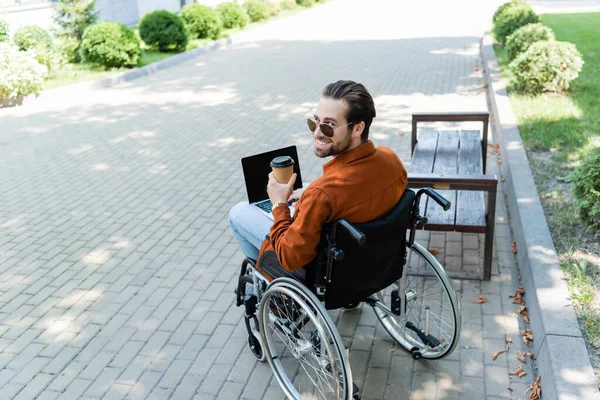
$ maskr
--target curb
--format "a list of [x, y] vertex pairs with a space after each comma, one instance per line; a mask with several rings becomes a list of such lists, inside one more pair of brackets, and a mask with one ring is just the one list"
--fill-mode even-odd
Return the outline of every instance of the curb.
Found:
[[574, 399], [600, 400], [600, 394], [586, 348], [570, 298], [569, 292], [546, 220], [544, 212], [513, 111], [494, 51], [492, 38], [488, 30], [482, 39], [481, 50], [488, 93], [488, 99], [493, 117], [492, 127], [500, 144], [502, 156], [505, 162], [499, 165], [501, 173], [505, 180], [504, 187], [508, 202], [507, 206], [512, 220], [510, 223], [518, 251], [516, 255], [518, 263], [531, 323], [531, 328], [534, 334], [533, 350], [537, 357], [538, 374], [541, 378], [543, 399], [569, 400]]
[[45, 90], [40, 93], [0, 102], [0, 108], [20, 105], [29, 104], [37, 100], [53, 101], [57, 101], [67, 96], [79, 94], [82, 92], [99, 90], [144, 77], [177, 65], [201, 55], [227, 46], [233, 44], [233, 39], [229, 36], [228, 38], [220, 39], [203, 47], [190, 50], [172, 56], [143, 67], [119, 73], [106, 78], [90, 81], [78, 83], [58, 88]]

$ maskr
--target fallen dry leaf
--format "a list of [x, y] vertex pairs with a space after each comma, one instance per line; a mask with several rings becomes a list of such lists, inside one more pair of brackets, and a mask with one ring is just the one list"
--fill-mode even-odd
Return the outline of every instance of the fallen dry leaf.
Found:
[[505, 178], [503, 176], [501, 179], [501, 182], [505, 182]]
[[541, 398], [541, 376], [538, 376], [535, 382], [531, 383], [529, 387], [525, 393], [531, 391], [529, 398], [529, 400], [540, 400]]
[[399, 136], [404, 136], [404, 132], [400, 130], [399, 133], [398, 131]]
[[431, 253], [433, 255], [437, 254], [441, 249], [442, 248], [435, 248], [431, 249], [428, 249], [429, 253]]
[[510, 391], [513, 392], [513, 389], [511, 388], [506, 388]]
[[534, 352], [527, 352], [522, 354], [526, 357], [529, 357], [531, 360], [536, 361], [536, 359], [533, 353]]
[[389, 355], [394, 352], [395, 352], [396, 348], [396, 344], [394, 341], [394, 347], [388, 351], [388, 355]]
[[515, 255], [517, 253], [516, 242], [514, 241], [513, 240], [511, 244], [512, 250], [512, 251]]
[[506, 339], [506, 343], [513, 343], [513, 341], [511, 337], [507, 337]]
[[495, 352], [492, 356], [492, 360], [495, 361], [499, 355], [505, 352], [506, 351], [499, 351]]
[[482, 295], [480, 296], [478, 301], [473, 301], [474, 304], [481, 304], [487, 302], [487, 298], [484, 296]]
[[513, 371], [509, 371], [508, 375], [516, 375], [520, 377], [520, 378], [526, 374], [521, 365], [519, 365], [517, 369], [518, 370]]
[[528, 315], [524, 315], [524, 317], [523, 317], [525, 322], [528, 324], [530, 324], [530, 319], [529, 321]]
[[518, 308], [518, 312], [523, 315], [524, 320], [528, 325], [530, 322], [528, 316], [527, 306], [522, 306]]
[[518, 350], [517, 357], [521, 362], [526, 363], [525, 357], [524, 354], [519, 351]]
[[517, 290], [514, 294], [509, 295], [509, 298], [514, 298], [513, 304], [524, 304], [522, 297], [525, 293], [525, 291], [520, 284]]
[[532, 347], [531, 346], [530, 342], [533, 341], [532, 333], [531, 333], [530, 329], [526, 329], [526, 330], [521, 331], [522, 336], [522, 340], [528, 347]]

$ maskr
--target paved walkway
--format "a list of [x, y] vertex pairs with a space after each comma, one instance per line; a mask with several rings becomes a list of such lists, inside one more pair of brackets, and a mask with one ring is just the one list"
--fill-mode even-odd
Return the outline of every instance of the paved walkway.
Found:
[[[52, 104], [39, 101], [23, 107], [0, 111], [0, 398], [73, 399], [77, 398], [270, 399], [283, 397], [267, 365], [255, 363], [247, 348], [241, 310], [234, 306], [232, 292], [242, 257], [228, 228], [227, 213], [232, 205], [245, 198], [239, 160], [242, 156], [290, 144], [298, 145], [305, 179], [316, 179], [322, 164], [312, 153], [312, 141], [303, 120], [314, 108], [324, 84], [344, 77], [364, 82], [374, 95], [378, 111], [371, 137], [377, 144], [390, 146], [409, 163], [409, 116], [416, 110], [486, 110], [486, 103], [478, 53], [480, 38], [496, 5], [478, 1], [393, 2], [382, 0], [338, 0], [288, 19], [279, 21], [244, 34], [236, 45], [129, 84]], [[353, 374], [366, 399], [438, 399], [521, 399], [534, 374], [528, 366], [526, 378], [510, 380], [507, 371], [517, 369], [516, 349], [525, 350], [517, 330], [525, 328], [508, 296], [518, 285], [503, 195], [499, 192], [493, 281], [455, 281], [464, 308], [461, 345], [448, 359], [438, 362], [414, 361], [400, 350], [388, 353], [393, 344], [368, 308], [344, 314], [339, 328], [352, 348]], [[440, 259], [468, 257], [460, 243], [481, 246], [481, 236], [424, 234], [421, 240], [444, 244]], [[507, 335], [514, 340], [510, 353], [492, 361], [491, 354], [504, 348]], [[497, 157], [488, 157], [490, 173], [497, 171]], [[482, 293], [489, 299], [485, 305], [472, 304]]]

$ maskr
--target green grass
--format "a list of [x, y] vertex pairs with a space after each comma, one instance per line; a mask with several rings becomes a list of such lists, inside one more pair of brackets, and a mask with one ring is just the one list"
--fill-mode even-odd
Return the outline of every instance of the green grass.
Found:
[[[82, 63], [80, 64], [68, 64], [61, 68], [57, 76], [49, 80], [45, 84], [45, 89], [50, 89], [77, 83], [86, 81], [102, 79], [112, 75], [116, 73], [126, 71], [126, 68], [108, 69], [88, 64]], [[266, 23], [295, 15], [307, 9], [307, 8], [298, 6], [293, 9], [287, 10], [282, 10], [277, 16], [261, 21], [249, 23], [243, 30], [239, 28], [230, 29], [226, 29], [221, 32], [220, 38], [226, 38], [234, 34], [253, 29]], [[138, 67], [143, 67], [162, 60], [177, 54], [176, 52], [160, 52], [146, 48], [142, 41], [142, 52]], [[211, 39], [195, 39], [189, 41], [186, 50], [202, 47], [216, 41]], [[132, 27], [137, 33], [137, 27]], [[317, 5], [323, 3], [315, 3]]]
[[[598, 268], [587, 263], [586, 256], [600, 257], [598, 249], [586, 244], [598, 240], [577, 216], [577, 211], [571, 191], [571, 175], [581, 155], [593, 147], [600, 146], [600, 39], [600, 13], [576, 13], [572, 14], [552, 14], [542, 15], [542, 22], [554, 31], [558, 40], [574, 43], [584, 59], [584, 66], [578, 78], [573, 82], [569, 91], [561, 95], [549, 94], [534, 96], [513, 92], [509, 83], [509, 95], [518, 123], [522, 138], [526, 148], [547, 219], [561, 263], [562, 268], [567, 278], [572, 301], [577, 312], [581, 328], [587, 343], [600, 350], [600, 276]], [[496, 45], [496, 52], [503, 76], [509, 82], [512, 78], [505, 49]], [[600, 369], [596, 363], [596, 372], [600, 378]]]
[[[596, 145], [600, 133], [597, 128], [600, 117], [600, 108], [597, 103], [600, 96], [600, 41], [596, 38], [600, 37], [600, 13], [579, 13], [577, 14], [549, 14], [541, 16], [543, 23], [553, 29], [558, 40], [574, 43], [582, 55], [585, 63], [579, 76], [573, 83], [570, 91], [561, 95], [553, 95], [533, 96], [511, 93], [511, 101], [518, 121], [521, 134], [526, 147], [531, 150], [542, 150], [557, 149], [559, 157], [565, 160], [569, 154], [586, 150], [590, 144]], [[503, 68], [503, 76], [510, 81], [511, 75], [507, 68], [508, 60], [503, 48], [496, 47], [499, 62]]]

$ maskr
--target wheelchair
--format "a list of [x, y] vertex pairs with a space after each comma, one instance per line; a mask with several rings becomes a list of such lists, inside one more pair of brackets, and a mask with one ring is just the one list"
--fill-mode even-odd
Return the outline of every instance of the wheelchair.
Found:
[[[236, 305], [245, 307], [244, 319], [248, 334], [248, 345], [256, 360], [267, 361], [286, 396], [291, 399], [360, 399], [357, 386], [353, 384], [349, 358], [341, 337], [327, 310], [356, 306], [362, 302], [371, 306], [378, 319], [394, 341], [411, 354], [414, 359], [440, 359], [449, 355], [456, 347], [460, 337], [461, 318], [459, 300], [444, 269], [428, 250], [414, 241], [415, 231], [427, 223], [426, 218], [419, 215], [419, 205], [423, 193], [448, 211], [451, 203], [429, 187], [416, 192], [407, 189], [396, 206], [381, 219], [360, 224], [352, 224], [343, 219], [324, 227], [316, 259], [309, 266], [291, 273], [280, 266], [274, 253], [263, 255], [259, 264], [262, 272], [258, 269], [256, 260], [247, 258], [243, 261], [236, 291]], [[263, 272], [272, 278], [270, 282]]]

